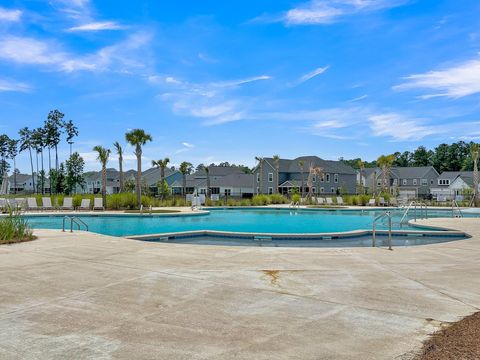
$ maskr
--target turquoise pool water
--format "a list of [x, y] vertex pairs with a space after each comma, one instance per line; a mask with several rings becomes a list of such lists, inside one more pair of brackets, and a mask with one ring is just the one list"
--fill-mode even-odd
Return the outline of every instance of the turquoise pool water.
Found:
[[[364, 229], [371, 230], [373, 219], [385, 211], [366, 210], [362, 211], [340, 210], [327, 211], [323, 210], [255, 209], [215, 209], [210, 211], [210, 214], [190, 216], [120, 216], [107, 216], [99, 214], [95, 216], [78, 214], [88, 225], [90, 231], [113, 236], [124, 236], [141, 235], [201, 230], [210, 230], [236, 232], [271, 233], [314, 233], [341, 232]], [[56, 216], [25, 216], [32, 228], [62, 229], [62, 215]], [[398, 230], [420, 230], [417, 228], [399, 224], [403, 214], [402, 210], [394, 210], [393, 227]], [[451, 217], [451, 211], [436, 211], [428, 212], [428, 217]], [[377, 229], [387, 229], [386, 219], [378, 223]]]

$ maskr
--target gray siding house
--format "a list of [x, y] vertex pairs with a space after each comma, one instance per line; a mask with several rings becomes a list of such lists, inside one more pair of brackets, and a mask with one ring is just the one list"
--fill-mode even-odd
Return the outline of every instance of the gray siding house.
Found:
[[[433, 166], [426, 166], [424, 167], [394, 167], [390, 169], [387, 180], [390, 190], [392, 194], [407, 198], [425, 198], [431, 196], [431, 188], [436, 185], [439, 175]], [[367, 168], [362, 171], [362, 175], [360, 177], [360, 171], [357, 171], [357, 177], [358, 183], [363, 185], [370, 192], [379, 192], [382, 188], [382, 170], [379, 168]]]
[[[275, 193], [277, 184], [280, 193], [287, 194], [295, 189], [301, 193], [303, 182], [304, 193], [308, 193], [310, 190], [307, 185], [307, 181], [310, 167], [320, 167], [323, 171], [323, 176], [314, 176], [312, 180], [312, 194], [324, 194], [331, 195], [340, 193], [349, 194], [354, 194], [356, 190], [356, 171], [350, 166], [341, 161], [324, 160], [316, 156], [304, 156], [293, 159], [280, 159], [278, 178], [275, 165], [273, 158], [263, 158], [262, 165], [259, 164], [254, 168], [255, 194], [270, 194]], [[303, 170], [300, 165], [300, 161], [303, 161]]]
[[[455, 172], [447, 171], [439, 175], [437, 182], [433, 188], [432, 186], [432, 195], [437, 199], [449, 200], [454, 199], [461, 199], [465, 197], [465, 195], [471, 196], [471, 193], [473, 193], [473, 171], [461, 171]], [[479, 189], [480, 191], [480, 184]]]

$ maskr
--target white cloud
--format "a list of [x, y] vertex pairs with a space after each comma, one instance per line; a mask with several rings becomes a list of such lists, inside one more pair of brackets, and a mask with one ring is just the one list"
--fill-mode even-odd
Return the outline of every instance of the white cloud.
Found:
[[358, 97], [354, 98], [348, 101], [352, 102], [355, 102], [363, 100], [367, 98], [369, 96], [365, 94], [366, 95], [362, 95]]
[[32, 89], [29, 85], [22, 82], [12, 81], [4, 79], [0, 79], [0, 92], [28, 92]]
[[102, 22], [93, 22], [69, 28], [67, 31], [72, 32], [89, 32], [93, 31], [116, 30], [120, 30], [125, 29], [125, 27], [112, 21], [106, 21]]
[[440, 127], [425, 124], [425, 120], [422, 119], [410, 118], [400, 114], [394, 113], [387, 113], [385, 114], [381, 114], [373, 115], [368, 118], [372, 130], [375, 136], [386, 136], [398, 141], [405, 141], [420, 140], [427, 136], [437, 134], [444, 132], [444, 130]]
[[398, 6], [407, 2], [409, 0], [312, 0], [288, 11], [281, 17], [274, 21], [281, 21], [288, 25], [314, 25], [329, 24], [337, 21], [346, 16], [350, 16], [356, 14], [369, 12]]
[[442, 70], [432, 71], [422, 74], [411, 75], [405, 78], [406, 82], [394, 87], [395, 90], [428, 89], [435, 91], [434, 93], [424, 95], [420, 98], [427, 99], [437, 97], [459, 98], [478, 93], [480, 93], [480, 60], [473, 60]]
[[298, 82], [301, 83], [305, 82], [319, 75], [324, 73], [329, 67], [330, 66], [325, 66], [327, 67], [320, 67], [304, 75], [300, 78]]
[[192, 148], [195, 146], [192, 144], [187, 142], [183, 142], [182, 145], [187, 148]]
[[17, 9], [8, 9], [0, 7], [0, 22], [19, 22], [22, 15], [22, 11]]
[[143, 67], [143, 56], [135, 54], [138, 49], [142, 48], [148, 44], [150, 40], [150, 35], [143, 33], [135, 33], [122, 42], [102, 48], [95, 53], [84, 55], [77, 55], [71, 54], [65, 51], [57, 44], [53, 42], [43, 41], [31, 38], [12, 36], [0, 39], [0, 59], [6, 60], [21, 64], [38, 65], [49, 66], [53, 69], [65, 72], [85, 71], [98, 71], [113, 70], [119, 72], [124, 72], [132, 68]]

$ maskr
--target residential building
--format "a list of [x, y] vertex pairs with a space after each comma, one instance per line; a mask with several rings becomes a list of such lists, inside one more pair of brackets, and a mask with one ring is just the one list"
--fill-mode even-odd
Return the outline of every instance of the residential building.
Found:
[[[301, 193], [303, 184], [304, 193], [308, 193], [310, 190], [307, 185], [307, 181], [310, 167], [318, 167], [322, 169], [323, 176], [313, 176], [311, 192], [316, 195], [352, 194], [356, 192], [356, 171], [350, 166], [341, 161], [324, 160], [316, 156], [304, 156], [293, 159], [280, 159], [278, 163], [279, 170], [277, 174], [275, 161], [271, 158], [263, 158], [262, 165], [258, 164], [254, 169], [255, 183], [255, 193], [270, 194], [275, 193], [277, 185], [279, 193], [286, 194], [295, 190]], [[299, 163], [303, 160], [303, 170]]]
[[[435, 185], [431, 190], [434, 197], [438, 199], [450, 200], [452, 199], [461, 197], [473, 192], [473, 171], [461, 171], [455, 172], [447, 171], [440, 174]], [[479, 188], [480, 191], [480, 185]]]
[[[433, 166], [426, 166], [424, 167], [392, 167], [389, 172], [387, 179], [388, 188], [392, 194], [407, 198], [428, 198], [431, 194], [431, 188], [436, 184], [439, 175]], [[375, 192], [379, 192], [384, 186], [382, 185], [383, 177], [381, 168], [367, 168], [362, 171], [362, 175], [360, 179], [360, 171], [357, 171], [357, 182], [365, 187], [370, 193]]]
[[[207, 177], [209, 177], [210, 187], [210, 193], [212, 198], [218, 198], [227, 196], [239, 197], [243, 198], [252, 197], [254, 193], [253, 183], [254, 178], [252, 174], [247, 174], [237, 167], [223, 166], [208, 166], [208, 176], [206, 170], [201, 170], [186, 176], [186, 194], [191, 194], [196, 191], [199, 194], [208, 194], [208, 181]], [[174, 194], [182, 194], [183, 190], [183, 175], [174, 182], [171, 187]]]

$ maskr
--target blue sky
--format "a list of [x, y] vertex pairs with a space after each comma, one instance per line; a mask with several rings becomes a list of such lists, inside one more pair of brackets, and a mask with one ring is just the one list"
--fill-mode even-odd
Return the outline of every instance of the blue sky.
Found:
[[[74, 146], [86, 159], [88, 169], [98, 169], [92, 147], [99, 144], [109, 147], [114, 140], [124, 141], [124, 132], [140, 126], [153, 135], [154, 142], [145, 147], [144, 162], [169, 156], [174, 165], [186, 160], [196, 164], [224, 161], [253, 165], [255, 155], [291, 157], [313, 154], [329, 159], [361, 157], [371, 161], [383, 153], [412, 149], [423, 144], [430, 148], [442, 142], [478, 139], [480, 135], [480, 3], [476, 0], [325, 0], [281, 1], [275, 0], [210, 1], [105, 1], [84, 0], [16, 1], [3, 0], [0, 6], [0, 130], [13, 137], [22, 126], [39, 127], [51, 109], [58, 108], [78, 125], [80, 133]], [[127, 149], [127, 167], [134, 167], [132, 149]], [[21, 156], [20, 167], [28, 170], [26, 156]], [[64, 145], [62, 157], [69, 149]]]

